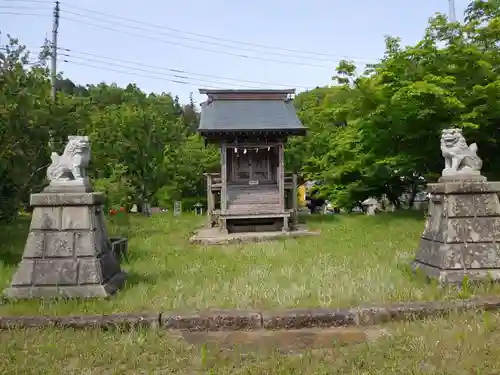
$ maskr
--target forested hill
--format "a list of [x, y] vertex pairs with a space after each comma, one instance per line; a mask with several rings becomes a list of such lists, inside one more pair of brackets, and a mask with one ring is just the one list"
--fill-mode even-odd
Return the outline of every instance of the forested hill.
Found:
[[[310, 130], [307, 137], [290, 140], [286, 153], [287, 168], [301, 173], [304, 178], [323, 181], [322, 194], [340, 205], [350, 205], [367, 197], [386, 194], [396, 205], [402, 191], [417, 191], [423, 176], [429, 182], [437, 177], [443, 164], [439, 148], [440, 129], [452, 126], [462, 127], [468, 141], [477, 143], [484, 162], [484, 172], [492, 180], [500, 177], [500, 0], [476, 1], [467, 8], [464, 23], [448, 23], [446, 17], [438, 14], [431, 18], [423, 39], [413, 46], [402, 47], [397, 37], [387, 37], [385, 54], [379, 63], [357, 72], [352, 62], [342, 61], [326, 86], [297, 95], [295, 101], [300, 118]], [[0, 52], [0, 220], [9, 220], [27, 203], [30, 192], [38, 192], [43, 185], [51, 151], [60, 152], [68, 134], [88, 134], [92, 141], [91, 175], [97, 189], [107, 192], [111, 205], [128, 205], [139, 202], [167, 205], [178, 199], [194, 202], [204, 196], [204, 171], [217, 171], [219, 158], [216, 148], [205, 147], [203, 140], [195, 133], [199, 114], [194, 103], [181, 104], [172, 94], [147, 94], [131, 83], [125, 89], [110, 84], [87, 85], [59, 77], [57, 99], [54, 103], [50, 95], [50, 80], [43, 54], [39, 64], [33, 64], [28, 54], [36, 57], [40, 51], [27, 51], [18, 40], [12, 39]], [[50, 135], [54, 140], [52, 150], [48, 147]]]

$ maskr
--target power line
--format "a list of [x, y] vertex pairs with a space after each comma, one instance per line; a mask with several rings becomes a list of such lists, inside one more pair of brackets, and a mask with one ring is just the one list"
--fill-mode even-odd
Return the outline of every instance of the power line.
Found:
[[53, 1], [47, 0], [4, 0], [4, 2], [9, 2], [16, 3], [14, 2], [29, 3], [42, 3], [53, 4]]
[[[332, 61], [325, 59], [328, 57], [333, 58], [335, 55], [324, 53], [305, 51], [268, 46], [255, 43], [243, 42], [185, 31], [148, 23], [93, 10], [69, 4], [63, 4], [67, 7], [83, 10], [85, 12], [91, 12], [92, 15], [84, 14], [65, 10], [65, 13], [92, 20], [109, 23], [124, 27], [131, 28], [130, 24], [125, 24], [110, 20], [108, 18], [113, 18], [141, 25], [145, 25], [150, 28], [154, 27], [173, 31], [179, 33], [194, 35], [201, 38], [219, 40], [228, 43], [249, 45], [260, 48], [270, 49], [273, 51], [261, 51], [243, 47], [236, 47], [240, 50], [252, 52], [272, 54], [282, 56], [289, 58], [314, 60], [321, 62], [329, 63], [328, 65], [272, 59], [266, 57], [254, 56], [238, 53], [211, 49], [204, 47], [189, 45], [174, 41], [156, 38], [152, 36], [147, 36], [117, 29], [106, 25], [102, 25], [84, 21], [63, 15], [60, 17], [73, 22], [133, 36], [191, 49], [203, 50], [209, 52], [234, 56], [242, 58], [259, 60], [278, 63], [332, 69], [332, 65], [338, 61]], [[187, 40], [197, 43], [209, 44], [225, 48], [235, 48], [226, 44], [211, 42], [183, 36], [169, 34], [163, 31], [155, 31], [155, 33], [170, 37]], [[322, 58], [317, 57], [297, 56], [276, 52], [280, 51], [321, 56]], [[355, 59], [361, 60], [372, 61], [374, 60], [363, 57], [358, 57], [340, 56], [343, 58], [352, 60]], [[4, 0], [7, 1], [49, 3], [49, 1], [33, 0]], [[152, 30], [135, 26], [134, 29], [150, 32]], [[95, 17], [94, 14], [105, 16], [108, 19], [104, 20]]]
[[[170, 74], [159, 72], [153, 70], [134, 67], [124, 65], [120, 64], [100, 61], [94, 59], [84, 58], [67, 54], [61, 53], [58, 55], [73, 58], [71, 59], [76, 59], [84, 61], [85, 63], [89, 62], [91, 63], [104, 64], [107, 66], [112, 66], [120, 68], [131, 69], [140, 72], [150, 73], [157, 74], [161, 76], [166, 76], [175, 78], [180, 79], [192, 79], [191, 77], [175, 74]], [[217, 81], [204, 79], [196, 79], [196, 81], [203, 82], [219, 84], [224, 83], [224, 82]], [[253, 86], [246, 86], [249, 88], [257, 88], [255, 85]], [[236, 85], [235, 83], [231, 85]]]
[[266, 61], [297, 66], [302, 66], [332, 69], [334, 68], [333, 64], [328, 66], [326, 65], [312, 64], [299, 62], [295, 62], [283, 60], [277, 60], [269, 58], [240, 54], [197, 46], [193, 46], [181, 43], [158, 38], [151, 36], [147, 36], [123, 30], [119, 30], [107, 26], [90, 23], [61, 15], [61, 19], [86, 25], [116, 32], [123, 35], [124, 34], [148, 40], [156, 41], [162, 43], [183, 47], [200, 51], [201, 50], [218, 54], [228, 55], [242, 58]]
[[13, 15], [28, 16], [32, 16], [45, 17], [49, 16], [49, 14], [33, 13], [28, 13], [10, 12], [0, 12], [0, 15]]
[[[241, 51], [264, 53], [283, 57], [323, 62], [330, 63], [333, 57], [328, 58], [324, 57], [299, 56], [288, 53], [282, 53], [274, 51], [261, 51], [246, 47], [238, 46], [237, 49]], [[206, 45], [211, 45], [219, 47], [235, 49], [235, 46], [233, 46], [221, 43], [204, 40], [200, 40], [199, 38], [187, 37], [188, 36], [177, 35], [163, 31], [155, 31], [155, 34], [157, 34], [173, 38], [185, 40]], [[91, 19], [89, 20], [109, 23], [119, 26], [131, 27], [130, 25], [114, 21], [108, 19], [104, 20], [97, 18], [93, 15], [92, 16], [76, 12], [65, 10], [65, 13], [76, 16]], [[151, 25], [147, 28], [139, 26], [133, 26], [135, 30], [151, 32]]]
[[[160, 80], [169, 82], [187, 85], [201, 86], [196, 83], [199, 81], [193, 81], [191, 82], [184, 80], [183, 81], [179, 80], [163, 78], [162, 77], [139, 74], [132, 72], [114, 69], [109, 67], [104, 67], [86, 63], [79, 62], [68, 60], [63, 60], [63, 62], [71, 64], [90, 67], [98, 69], [107, 71], [111, 71], [123, 74], [152, 79], [156, 80]], [[237, 87], [241, 87], [239, 84]], [[221, 88], [218, 85], [217, 88]], [[228, 84], [224, 83], [226, 85]]]
[[[151, 28], [157, 28], [163, 30], [168, 30], [182, 34], [191, 35], [203, 38], [221, 41], [236, 44], [252, 46], [272, 50], [272, 54], [276, 51], [281, 51], [311, 55], [321, 56], [331, 58], [357, 59], [360, 60], [375, 60], [364, 57], [360, 57], [330, 54], [331, 53], [325, 53], [309, 51], [304, 51], [261, 44], [241, 41], [218, 37], [192, 32], [168, 27], [164, 25], [159, 25], [124, 17], [119, 16], [94, 10], [70, 4], [65, 4], [66, 7], [77, 9], [82, 11], [105, 16], [108, 23], [110, 17], [112, 18], [147, 26]], [[232, 47], [231, 45], [226, 47]]]
[[28, 6], [30, 7], [12, 6], [8, 6], [0, 5], [0, 9], [19, 10], [41, 10], [46, 11], [50, 10], [50, 8], [34, 7]]
[[[280, 84], [269, 82], [241, 79], [198, 73], [191, 72], [180, 69], [177, 69], [165, 67], [150, 65], [132, 61], [111, 57], [101, 55], [78, 51], [61, 47], [58, 50], [88, 56], [115, 62], [122, 62], [127, 64], [136, 65], [149, 68], [154, 69], [180, 74], [194, 75], [195, 76], [213, 78], [222, 80], [255, 84], [272, 86], [291, 87], [307, 89], [310, 88], [305, 86], [299, 85], [290, 85]], [[61, 54], [69, 57], [82, 58], [77, 56], [65, 54]], [[108, 62], [94, 61], [97, 62], [109, 64]], [[91, 61], [90, 59], [87, 60]]]

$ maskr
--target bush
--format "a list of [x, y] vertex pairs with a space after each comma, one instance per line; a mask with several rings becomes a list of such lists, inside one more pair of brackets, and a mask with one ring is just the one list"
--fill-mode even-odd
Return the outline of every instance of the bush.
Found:
[[107, 178], [101, 178], [93, 181], [94, 189], [96, 191], [104, 193], [106, 196], [104, 205], [106, 212], [113, 208], [125, 207], [127, 211], [132, 205], [133, 201], [134, 189], [126, 178], [125, 176], [126, 170], [124, 167], [116, 166], [113, 175]]
[[130, 225], [130, 216], [125, 207], [121, 207], [117, 209], [113, 208], [112, 207], [109, 211], [107, 216], [109, 225], [109, 235], [111, 236], [124, 237], [128, 237]]

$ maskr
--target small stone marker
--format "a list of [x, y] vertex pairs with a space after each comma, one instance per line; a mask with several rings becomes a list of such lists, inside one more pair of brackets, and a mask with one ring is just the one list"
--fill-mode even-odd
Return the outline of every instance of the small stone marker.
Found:
[[178, 201], [175, 201], [174, 204], [174, 216], [178, 216], [181, 215], [182, 211], [182, 202]]
[[437, 278], [440, 283], [460, 283], [466, 277], [470, 280], [500, 280], [500, 204], [499, 200], [500, 182], [488, 182], [480, 172], [482, 161], [477, 155], [477, 147], [474, 143], [468, 147], [460, 129], [447, 129], [442, 132], [441, 149], [446, 164], [438, 183], [428, 184], [427, 190], [430, 195], [427, 221], [413, 265], [413, 269], [421, 269], [428, 277]]
[[202, 215], [203, 215], [203, 205], [199, 202], [194, 205], [195, 213], [195, 214], [199, 216]]
[[372, 198], [367, 198], [366, 200], [362, 202], [362, 204], [366, 211], [366, 215], [368, 215], [372, 216], [376, 214], [376, 212], [379, 208], [379, 203], [376, 199]]
[[47, 176], [50, 182], [42, 193], [31, 195], [30, 204], [34, 207], [31, 224], [22, 259], [8, 289], [3, 292], [7, 298], [34, 298], [73, 297], [82, 298], [107, 297], [123, 285], [125, 278], [125, 273], [121, 271], [119, 262], [112, 250], [108, 238], [103, 210], [104, 194], [94, 192], [89, 182], [86, 169], [90, 159], [90, 144], [88, 137], [70, 136], [66, 147], [62, 155], [52, 154], [52, 163], [47, 170]]

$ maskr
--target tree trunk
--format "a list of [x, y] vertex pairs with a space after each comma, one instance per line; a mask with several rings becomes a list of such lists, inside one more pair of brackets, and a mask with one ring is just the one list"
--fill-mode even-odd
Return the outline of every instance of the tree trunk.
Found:
[[418, 191], [417, 190], [417, 186], [414, 181], [413, 183], [412, 181], [411, 188], [411, 194], [408, 203], [409, 208], [412, 209], [414, 206], [415, 199]]
[[394, 195], [390, 192], [388, 192], [387, 195], [387, 197], [390, 202], [395, 208], [397, 210], [401, 208], [401, 203], [400, 198]]

